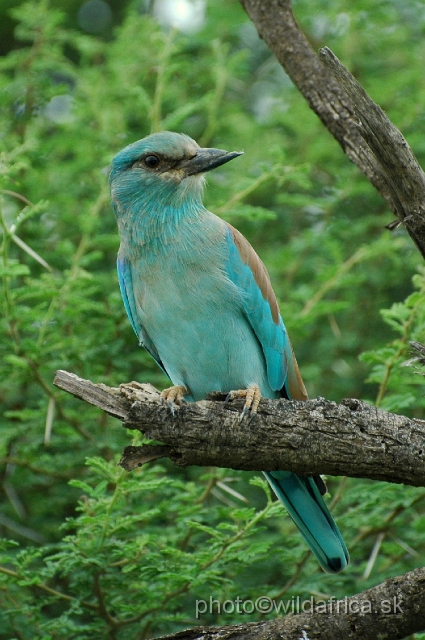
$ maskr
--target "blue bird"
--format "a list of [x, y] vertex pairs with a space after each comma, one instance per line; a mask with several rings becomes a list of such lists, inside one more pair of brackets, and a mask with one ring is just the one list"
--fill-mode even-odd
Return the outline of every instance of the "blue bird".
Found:
[[[113, 160], [110, 178], [111, 196], [121, 239], [117, 262], [120, 288], [127, 314], [141, 345], [145, 347], [174, 385], [161, 395], [170, 404], [204, 399], [211, 391], [229, 392], [229, 398], [246, 397], [244, 415], [256, 412], [261, 397], [306, 400], [307, 395], [265, 266], [246, 239], [232, 226], [210, 212], [203, 205], [204, 173], [224, 164], [242, 153], [201, 147], [187, 135], [161, 131], [131, 144], [118, 153]], [[320, 477], [307, 477], [284, 471], [271, 471], [264, 474], [325, 571], [336, 573], [346, 568], [349, 558], [343, 539], [322, 498], [327, 489]]]

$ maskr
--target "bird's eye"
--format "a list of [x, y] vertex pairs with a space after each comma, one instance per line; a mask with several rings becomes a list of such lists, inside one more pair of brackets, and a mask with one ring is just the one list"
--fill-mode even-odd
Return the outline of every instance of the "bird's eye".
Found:
[[146, 167], [151, 168], [155, 168], [159, 165], [160, 161], [157, 155], [149, 155], [144, 158], [144, 163]]

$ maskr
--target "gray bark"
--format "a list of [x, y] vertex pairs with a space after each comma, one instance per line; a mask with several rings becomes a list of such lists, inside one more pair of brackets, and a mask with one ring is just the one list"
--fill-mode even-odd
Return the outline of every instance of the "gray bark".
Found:
[[196, 627], [160, 638], [160, 640], [322, 640], [355, 640], [400, 639], [425, 628], [425, 569], [420, 568], [401, 576], [389, 579], [381, 584], [359, 594], [343, 600], [328, 602], [327, 606], [316, 600], [317, 610], [312, 612], [290, 615], [270, 621], [215, 627]]
[[355, 399], [344, 400], [339, 404], [318, 398], [304, 402], [262, 399], [256, 416], [251, 420], [238, 420], [244, 401], [227, 403], [209, 400], [184, 404], [173, 412], [161, 404], [159, 392], [150, 385], [139, 385], [122, 389], [92, 383], [65, 371], [57, 371], [55, 385], [119, 418], [127, 429], [138, 429], [149, 439], [161, 441], [163, 445], [125, 448], [121, 463], [127, 470], [160, 457], [168, 457], [178, 466], [213, 466], [245, 470], [267, 470], [286, 469], [305, 475], [326, 474], [359, 477], [425, 487], [425, 422], [386, 412]]
[[268, 45], [312, 109], [339, 143], [346, 154], [358, 167], [386, 200], [389, 207], [405, 227], [421, 253], [425, 258], [425, 176], [406, 140], [381, 109], [366, 93], [349, 72], [329, 49], [322, 49], [319, 57], [299, 28], [293, 14], [290, 0], [239, 0], [255, 25], [260, 36]]

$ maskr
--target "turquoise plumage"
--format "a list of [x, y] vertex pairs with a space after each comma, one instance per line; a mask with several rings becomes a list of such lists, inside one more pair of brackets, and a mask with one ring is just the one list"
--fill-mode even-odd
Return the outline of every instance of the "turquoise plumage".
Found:
[[[256, 410], [260, 397], [308, 399], [266, 269], [246, 239], [234, 228], [207, 210], [202, 203], [204, 173], [240, 155], [217, 149], [202, 149], [189, 136], [163, 131], [127, 146], [114, 158], [110, 177], [111, 195], [121, 239], [117, 263], [120, 288], [127, 314], [141, 345], [145, 347], [175, 386], [162, 393], [171, 402], [202, 400], [211, 391], [233, 392], [231, 396], [246, 395], [245, 413]], [[320, 493], [323, 483], [319, 478], [301, 477], [291, 472], [274, 471], [264, 473], [277, 496], [281, 500], [324, 569], [335, 573], [341, 571], [348, 563], [347, 549]]]

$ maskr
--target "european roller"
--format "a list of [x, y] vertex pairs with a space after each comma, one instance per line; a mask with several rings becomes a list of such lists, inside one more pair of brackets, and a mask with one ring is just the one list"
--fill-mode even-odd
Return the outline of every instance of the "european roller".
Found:
[[[189, 136], [171, 132], [159, 132], [131, 144], [118, 153], [113, 160], [110, 178], [111, 195], [121, 240], [117, 263], [119, 283], [126, 311], [140, 344], [144, 346], [175, 386], [162, 392], [162, 397], [171, 404], [204, 399], [210, 391], [229, 392], [229, 398], [246, 397], [244, 415], [255, 414], [261, 397], [306, 400], [307, 395], [265, 266], [249, 243], [239, 231], [206, 209], [202, 201], [205, 173], [228, 162], [242, 154], [211, 148], [202, 148]], [[345, 568], [349, 558], [343, 539], [321, 496], [326, 490], [320, 477], [309, 477], [282, 470], [263, 473], [325, 571], [335, 573]]]

